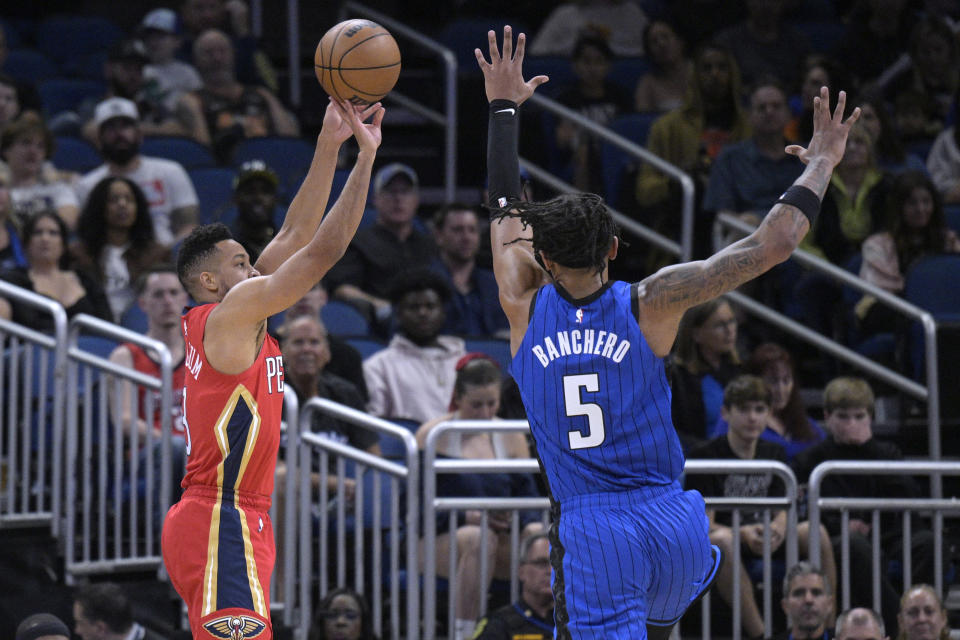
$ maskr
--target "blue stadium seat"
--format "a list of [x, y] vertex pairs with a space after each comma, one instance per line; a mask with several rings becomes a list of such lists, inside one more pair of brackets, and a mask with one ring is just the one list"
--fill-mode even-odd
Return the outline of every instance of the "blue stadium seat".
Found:
[[505, 374], [509, 372], [509, 366], [512, 359], [510, 352], [510, 344], [508, 340], [492, 338], [465, 338], [467, 352], [480, 352], [489, 356], [499, 364], [501, 371]]
[[[841, 286], [841, 296], [843, 307], [844, 340], [848, 346], [863, 356], [876, 360], [891, 361], [895, 358], [897, 345], [897, 336], [891, 332], [883, 332], [863, 337], [858, 327], [858, 321], [855, 315], [854, 308], [863, 296], [861, 291], [848, 286]], [[862, 254], [858, 252], [843, 265], [846, 270], [854, 274], [859, 274], [862, 264]]]
[[104, 95], [105, 91], [105, 84], [100, 81], [60, 78], [53, 78], [39, 84], [38, 90], [45, 113], [48, 119], [64, 111], [74, 111], [83, 101], [91, 98], [96, 99]]
[[329, 301], [320, 311], [321, 318], [329, 333], [339, 336], [365, 336], [369, 334], [369, 324], [362, 314], [349, 304], [338, 301]]
[[845, 25], [837, 21], [826, 21], [817, 20], [813, 21], [801, 21], [793, 23], [793, 27], [803, 35], [809, 42], [812, 51], [819, 53], [828, 54], [835, 50], [845, 32]]
[[123, 37], [124, 33], [118, 26], [108, 19], [100, 17], [80, 16], [59, 16], [49, 18], [40, 23], [37, 30], [37, 45], [39, 50], [58, 63], [64, 63], [74, 58], [99, 51], [107, 50]]
[[315, 151], [314, 146], [297, 137], [277, 136], [246, 138], [237, 144], [232, 159], [233, 166], [237, 167], [249, 160], [261, 160], [277, 173], [285, 190], [301, 181], [309, 168]]
[[475, 47], [479, 47], [486, 53], [487, 49], [485, 45], [488, 30], [493, 29], [498, 35], [498, 41], [502, 36], [503, 24], [510, 24], [514, 34], [524, 32], [528, 37], [532, 35], [520, 24], [515, 21], [506, 22], [507, 18], [477, 17], [457, 19], [449, 23], [442, 29], [437, 38], [439, 42], [454, 52], [458, 66], [458, 73], [475, 73], [477, 64], [474, 52]]
[[[406, 454], [406, 450], [401, 440], [391, 436], [381, 435], [380, 439], [381, 455], [386, 458], [393, 459], [402, 459]], [[415, 434], [421, 423], [413, 419], [392, 418], [389, 421], [408, 430], [411, 434]]]
[[58, 75], [58, 69], [54, 62], [38, 51], [30, 49], [19, 49], [10, 51], [3, 67], [3, 72], [17, 80], [35, 83], [53, 78]]
[[85, 173], [104, 163], [94, 146], [82, 138], [70, 137], [56, 137], [55, 146], [51, 162], [59, 169]]
[[121, 325], [126, 328], [136, 332], [146, 334], [148, 327], [148, 319], [144, 311], [136, 303], [121, 315]]
[[650, 61], [645, 57], [628, 57], [626, 58], [617, 58], [613, 60], [608, 78], [612, 82], [618, 85], [625, 90], [632, 96], [638, 82], [641, 77], [650, 71]]
[[[624, 171], [631, 165], [637, 162], [635, 158], [621, 149], [605, 141], [601, 148], [601, 161], [602, 165], [606, 199], [616, 208], [619, 204], [619, 198]], [[654, 121], [663, 114], [656, 113], [636, 113], [618, 117], [610, 125], [611, 130], [641, 146], [646, 146], [649, 131]]]
[[[957, 290], [957, 284], [960, 280], [960, 254], [926, 256], [916, 261], [906, 274], [904, 292], [904, 299], [931, 313], [938, 324], [960, 325], [960, 295]], [[915, 379], [922, 379], [924, 370], [924, 339], [922, 329], [918, 323], [913, 323], [910, 330], [909, 341], [909, 351]]]
[[190, 170], [199, 168], [214, 167], [216, 163], [209, 149], [205, 146], [191, 138], [176, 136], [153, 136], [144, 138], [141, 150], [142, 155], [165, 158], [179, 162], [185, 169]]
[[7, 48], [11, 50], [12, 54], [14, 49], [19, 49], [23, 44], [21, 35], [19, 31], [11, 22], [4, 18], [0, 18], [0, 29], [2, 29], [6, 38], [6, 42]]
[[538, 91], [543, 91], [547, 95], [554, 95], [562, 88], [576, 81], [576, 77], [573, 71], [569, 58], [560, 56], [542, 56], [540, 57], [526, 57], [523, 64], [525, 77], [532, 77], [538, 75], [547, 75], [551, 80]]
[[380, 340], [372, 337], [351, 337], [346, 339], [347, 343], [358, 351], [364, 360], [386, 347], [386, 344]]
[[960, 234], [960, 204], [950, 204], [948, 205], [944, 205], [944, 213], [947, 226], [955, 232]]
[[107, 60], [108, 55], [106, 51], [96, 51], [91, 53], [74, 57], [69, 60], [65, 61], [62, 65], [63, 70], [69, 75], [81, 78], [100, 79], [104, 76], [104, 66]]
[[236, 174], [234, 169], [214, 167], [194, 168], [188, 171], [198, 197], [198, 218], [201, 223], [205, 224], [216, 221], [222, 221], [222, 215], [231, 207], [233, 198], [233, 184]]

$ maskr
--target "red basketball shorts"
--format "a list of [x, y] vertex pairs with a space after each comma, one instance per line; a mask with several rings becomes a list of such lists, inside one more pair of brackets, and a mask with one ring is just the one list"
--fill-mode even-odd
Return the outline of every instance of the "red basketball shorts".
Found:
[[244, 640], [248, 639], [271, 640], [269, 589], [275, 558], [275, 549], [272, 525], [268, 515], [269, 499], [260, 496], [219, 494], [218, 488], [191, 486], [167, 514], [162, 531], [162, 553], [165, 566], [175, 589], [187, 604], [190, 625], [194, 639]]

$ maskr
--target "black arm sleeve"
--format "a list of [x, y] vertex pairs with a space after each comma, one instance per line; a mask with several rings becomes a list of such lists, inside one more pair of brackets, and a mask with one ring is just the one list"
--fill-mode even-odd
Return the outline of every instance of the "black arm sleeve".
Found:
[[513, 101], [497, 99], [490, 102], [489, 109], [487, 158], [488, 186], [488, 204], [493, 208], [501, 208], [512, 200], [519, 199], [521, 191], [518, 144], [519, 118], [519, 108]]

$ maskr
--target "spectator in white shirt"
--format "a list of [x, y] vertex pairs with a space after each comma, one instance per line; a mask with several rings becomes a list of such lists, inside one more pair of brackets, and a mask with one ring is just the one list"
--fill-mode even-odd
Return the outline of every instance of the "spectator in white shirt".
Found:
[[101, 154], [107, 162], [81, 178], [77, 186], [77, 196], [83, 204], [93, 187], [106, 176], [124, 176], [138, 184], [147, 197], [157, 242], [167, 248], [189, 233], [196, 224], [198, 199], [189, 177], [179, 162], [140, 155], [142, 138], [137, 107], [132, 101], [122, 98], [110, 98], [97, 105], [94, 118], [97, 129]]

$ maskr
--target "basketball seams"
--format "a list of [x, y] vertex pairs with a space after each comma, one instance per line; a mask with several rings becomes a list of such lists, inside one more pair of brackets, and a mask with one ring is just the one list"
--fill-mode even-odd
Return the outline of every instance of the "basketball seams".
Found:
[[[329, 85], [332, 91], [337, 94], [336, 97], [341, 100], [344, 100], [337, 90], [333, 81], [332, 60], [337, 41], [342, 33], [349, 23], [344, 23], [336, 33], [330, 46], [330, 67], [328, 67], [330, 74], [330, 78]], [[322, 46], [321, 48], [321, 56], [323, 55]]]
[[330, 69], [338, 69], [344, 71], [353, 71], [376, 70], [385, 69], [398, 66], [403, 63], [399, 60], [398, 62], [389, 64], [372, 66], [358, 67], [346, 67], [340, 66], [336, 67], [329, 65], [319, 65], [315, 64], [315, 68]]
[[[389, 32], [385, 31], [373, 34], [355, 43], [342, 53], [337, 63], [337, 67], [341, 67], [344, 58], [352, 51], [366, 42], [378, 37], [390, 36]], [[336, 48], [332, 47], [331, 46], [331, 57]], [[400, 64], [400, 59], [395, 63], [391, 64]]]

